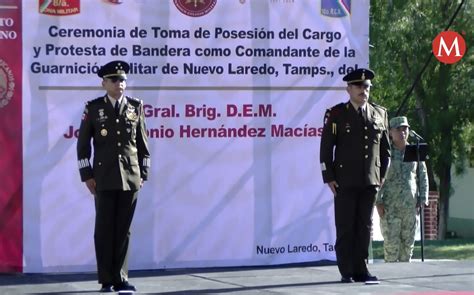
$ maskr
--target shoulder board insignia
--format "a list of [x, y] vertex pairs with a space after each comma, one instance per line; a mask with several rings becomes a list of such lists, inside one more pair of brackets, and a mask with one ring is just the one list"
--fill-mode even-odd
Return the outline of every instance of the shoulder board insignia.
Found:
[[339, 103], [341, 104], [338, 104], [327, 110], [329, 111], [333, 114], [336, 114], [340, 112], [343, 108], [345, 104], [343, 103]]
[[143, 103], [142, 100], [139, 99], [134, 97], [126, 96], [126, 99], [133, 105], [139, 105]]
[[97, 98], [89, 101], [85, 104], [87, 105], [90, 104], [88, 105], [93, 105], [101, 103], [104, 97], [99, 97]]
[[380, 105], [376, 104], [372, 102], [368, 102], [374, 107], [379, 108], [385, 110], [386, 110], [386, 108]]

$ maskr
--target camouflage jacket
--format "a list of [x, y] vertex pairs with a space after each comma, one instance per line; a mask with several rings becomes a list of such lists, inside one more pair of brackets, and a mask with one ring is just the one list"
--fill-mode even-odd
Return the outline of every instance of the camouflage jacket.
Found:
[[[403, 162], [404, 151], [401, 151], [393, 147], [391, 154], [391, 163], [388, 170], [386, 179], [382, 187], [377, 196], [376, 204], [381, 204], [394, 208], [412, 208], [416, 205], [417, 179], [416, 175], [417, 171], [417, 162]], [[421, 198], [426, 205], [428, 204], [428, 182], [427, 171], [425, 163], [421, 162], [418, 176], [420, 180], [420, 194]]]

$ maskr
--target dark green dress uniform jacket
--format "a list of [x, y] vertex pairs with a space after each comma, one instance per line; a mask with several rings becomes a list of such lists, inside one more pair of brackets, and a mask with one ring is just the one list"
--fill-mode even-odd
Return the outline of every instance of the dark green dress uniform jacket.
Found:
[[[119, 115], [116, 115], [114, 108], [106, 95], [88, 102], [85, 107], [80, 127], [77, 146], [78, 164], [82, 182], [94, 177], [96, 184], [96, 190], [100, 191], [109, 190], [139, 190], [141, 179], [147, 180], [150, 161], [143, 107], [142, 101], [125, 95], [120, 105]], [[91, 155], [91, 140], [92, 138], [94, 155], [92, 166], [90, 161]]]
[[361, 187], [373, 185], [379, 186], [382, 178], [385, 177], [390, 160], [390, 146], [388, 132], [388, 116], [385, 108], [372, 103], [367, 103], [366, 108], [366, 118], [365, 123], [360, 117], [350, 102], [339, 104], [326, 111], [321, 142], [320, 157], [323, 180], [327, 183], [335, 180], [339, 186], [346, 187]]

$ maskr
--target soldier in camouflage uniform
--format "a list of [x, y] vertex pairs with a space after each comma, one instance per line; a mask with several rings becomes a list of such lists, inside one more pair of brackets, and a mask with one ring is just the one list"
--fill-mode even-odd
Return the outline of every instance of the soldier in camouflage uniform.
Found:
[[[406, 117], [395, 117], [390, 120], [390, 134], [392, 141], [391, 163], [388, 171], [386, 180], [379, 193], [376, 200], [376, 204], [380, 219], [380, 224], [382, 233], [384, 240], [384, 258], [386, 262], [409, 262], [412, 256], [415, 240], [415, 233], [418, 222], [417, 217], [420, 211], [420, 205], [417, 201], [417, 162], [403, 162], [404, 153], [409, 133], [409, 125]], [[428, 202], [428, 181], [425, 163], [421, 161], [418, 177], [420, 181], [420, 185], [419, 189], [421, 198], [427, 206]]]
[[[87, 103], [82, 118], [77, 145], [78, 162], [81, 179], [95, 198], [96, 212], [94, 237], [99, 281], [102, 286], [101, 292], [137, 291], [135, 287], [128, 283], [128, 276], [127, 259], [129, 247], [130, 229], [136, 206], [138, 191], [147, 179], [150, 166], [150, 155], [148, 146], [143, 105], [141, 100], [124, 95], [129, 65], [123, 61], [113, 61], [101, 67], [98, 74], [107, 93]], [[94, 156], [91, 162], [92, 150]]]

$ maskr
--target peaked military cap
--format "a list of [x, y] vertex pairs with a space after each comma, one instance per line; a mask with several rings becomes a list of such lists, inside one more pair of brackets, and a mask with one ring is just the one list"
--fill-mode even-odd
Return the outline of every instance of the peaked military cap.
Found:
[[410, 126], [406, 117], [404, 116], [398, 116], [400, 117], [395, 117], [391, 119], [389, 123], [391, 129], [392, 128], [397, 128], [403, 126], [410, 127]]
[[130, 68], [129, 64], [124, 61], [117, 60], [108, 63], [102, 66], [101, 67], [97, 73], [99, 77], [103, 78], [116, 77], [121, 77], [125, 79], [127, 79], [126, 75], [129, 71], [129, 67]]
[[359, 69], [353, 71], [347, 74], [343, 77], [343, 81], [345, 81], [349, 84], [362, 85], [372, 85], [371, 80], [374, 78], [375, 74], [372, 70], [363, 68], [359, 68]]

